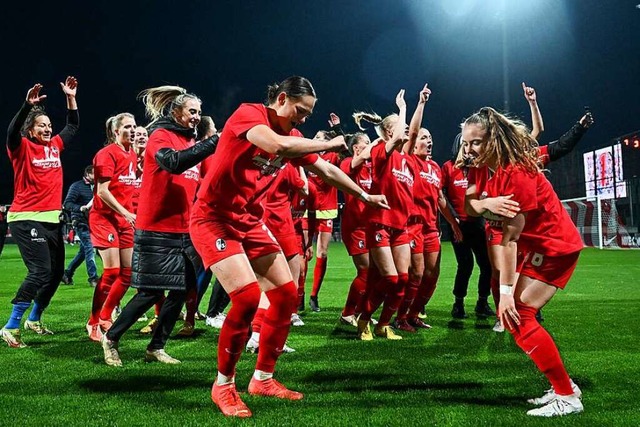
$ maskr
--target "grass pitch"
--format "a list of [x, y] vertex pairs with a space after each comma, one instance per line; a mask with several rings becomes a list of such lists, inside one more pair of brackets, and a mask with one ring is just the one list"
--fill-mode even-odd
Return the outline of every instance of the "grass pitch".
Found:
[[[198, 321], [196, 338], [170, 340], [166, 351], [184, 362], [177, 366], [144, 363], [143, 356], [148, 339], [133, 329], [119, 343], [124, 369], [110, 368], [103, 364], [101, 347], [87, 338], [84, 326], [90, 309], [92, 290], [87, 284], [83, 265], [76, 275], [74, 286], [61, 286], [42, 320], [57, 334], [43, 337], [25, 331], [22, 335], [29, 348], [15, 349], [0, 345], [0, 425], [131, 426], [249, 425], [270, 426], [406, 426], [429, 425], [475, 426], [516, 425], [552, 425], [639, 426], [640, 336], [640, 252], [585, 250], [571, 282], [544, 310], [544, 325], [555, 338], [569, 372], [583, 390], [584, 414], [553, 420], [532, 419], [526, 415], [526, 398], [540, 395], [549, 385], [531, 361], [516, 347], [510, 335], [492, 333], [493, 320], [479, 321], [473, 318], [454, 323], [450, 316], [455, 259], [449, 243], [443, 243], [442, 271], [438, 288], [428, 308], [428, 321], [434, 329], [404, 336], [400, 342], [356, 342], [354, 330], [337, 322], [354, 269], [341, 243], [331, 244], [328, 271], [320, 295], [321, 313], [303, 312], [305, 327], [293, 328], [288, 343], [298, 351], [281, 357], [275, 376], [291, 388], [306, 393], [302, 402], [286, 402], [242, 395], [255, 417], [244, 421], [224, 418], [210, 400], [210, 389], [214, 376], [218, 332]], [[10, 312], [10, 302], [26, 271], [15, 246], [9, 244], [0, 258], [0, 323], [4, 324]], [[238, 390], [246, 390], [257, 356], [244, 354], [237, 368]], [[472, 314], [475, 298], [471, 284], [466, 310]], [[67, 260], [75, 254], [76, 248], [67, 246]], [[308, 290], [314, 265], [309, 268]]]

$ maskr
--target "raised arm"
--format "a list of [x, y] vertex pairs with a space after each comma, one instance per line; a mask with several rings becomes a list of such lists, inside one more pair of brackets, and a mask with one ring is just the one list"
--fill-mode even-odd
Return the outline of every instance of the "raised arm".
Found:
[[409, 141], [403, 145], [403, 152], [406, 154], [412, 154], [415, 146], [422, 122], [424, 109], [426, 103], [429, 99], [431, 92], [426, 83], [424, 87], [419, 94], [419, 100], [415, 111], [412, 117], [409, 127]]
[[300, 157], [312, 153], [326, 151], [340, 151], [346, 149], [345, 139], [342, 135], [336, 137], [328, 141], [312, 140], [301, 137], [279, 135], [266, 125], [260, 124], [250, 129], [247, 133], [247, 139], [252, 143], [268, 153], [290, 158]]
[[20, 131], [33, 106], [39, 104], [42, 100], [46, 99], [47, 95], [41, 95], [40, 92], [43, 86], [39, 83], [38, 83], [29, 89], [24, 103], [16, 115], [10, 123], [7, 133], [7, 139], [6, 143], [8, 148], [12, 151], [16, 149], [20, 145], [22, 137]]
[[526, 84], [522, 81], [522, 86], [525, 98], [529, 104], [531, 113], [532, 121], [532, 127], [531, 136], [536, 139], [538, 139], [538, 137], [544, 130], [544, 126], [542, 116], [539, 108], [537, 102], [537, 96], [534, 88], [526, 86]]
[[549, 143], [547, 148], [550, 162], [556, 160], [566, 155], [572, 151], [590, 127], [593, 125], [594, 121], [592, 114], [588, 112], [568, 131], [556, 141]]
[[214, 135], [202, 141], [197, 143], [191, 147], [183, 150], [177, 150], [170, 148], [160, 148], [155, 155], [155, 159], [160, 168], [172, 174], [181, 174], [185, 171], [201, 162], [215, 152], [219, 138], [217, 134]]
[[78, 83], [76, 78], [72, 76], [68, 76], [64, 83], [60, 83], [62, 89], [66, 97], [67, 111], [67, 121], [65, 126], [59, 134], [65, 145], [68, 144], [76, 133], [79, 127], [79, 117], [76, 96]]
[[405, 90], [401, 89], [396, 97], [396, 104], [399, 108], [398, 119], [391, 138], [385, 143], [385, 152], [388, 154], [405, 143], [407, 138], [405, 133], [406, 127], [406, 102], [404, 99]]

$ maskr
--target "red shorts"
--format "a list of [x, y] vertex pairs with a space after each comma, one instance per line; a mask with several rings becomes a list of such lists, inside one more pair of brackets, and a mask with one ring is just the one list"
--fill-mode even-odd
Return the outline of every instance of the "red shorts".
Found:
[[218, 262], [237, 254], [245, 254], [249, 260], [254, 259], [281, 251], [280, 247], [273, 235], [262, 222], [247, 231], [241, 231], [237, 229], [230, 223], [217, 219], [192, 218], [190, 226], [190, 234], [193, 244], [203, 261], [206, 270]]
[[501, 228], [490, 226], [486, 226], [485, 231], [486, 232], [487, 244], [489, 246], [497, 246], [502, 242], [503, 232]]
[[424, 224], [420, 223], [415, 223], [408, 226], [408, 231], [410, 239], [411, 254], [418, 254], [439, 252], [441, 247], [440, 242], [440, 233], [437, 231], [424, 231]]
[[97, 214], [93, 214], [90, 220], [90, 235], [93, 246], [97, 249], [104, 249], [111, 248], [126, 249], [133, 248], [134, 234], [134, 228], [123, 219], [121, 220], [114, 217], [108, 217]]
[[303, 254], [302, 243], [302, 237], [294, 233], [289, 233], [285, 234], [274, 234], [275, 239], [280, 246], [282, 251], [287, 259], [289, 259], [298, 254]]
[[351, 229], [344, 227], [344, 223], [341, 231], [342, 239], [344, 243], [349, 256], [353, 257], [354, 256], [368, 253], [368, 250], [366, 234], [366, 229], [362, 228]]
[[333, 231], [333, 220], [331, 219], [316, 219], [316, 231], [319, 232], [332, 233]]
[[577, 265], [580, 252], [577, 252], [566, 255], [556, 256], [549, 256], [533, 252], [529, 252], [525, 254], [519, 254], [517, 271], [522, 275], [538, 280], [561, 289], [564, 289]]
[[406, 228], [402, 229], [397, 229], [374, 223], [370, 223], [366, 230], [366, 242], [369, 249], [377, 247], [395, 247], [410, 243], [409, 235]]

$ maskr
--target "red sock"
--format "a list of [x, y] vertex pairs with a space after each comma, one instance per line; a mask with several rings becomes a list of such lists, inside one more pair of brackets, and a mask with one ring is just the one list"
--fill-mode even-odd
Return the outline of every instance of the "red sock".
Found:
[[231, 305], [219, 336], [218, 343], [218, 371], [227, 377], [235, 375], [235, 368], [244, 348], [248, 329], [251, 321], [254, 317], [260, 300], [261, 291], [257, 282], [253, 282], [245, 286], [230, 293]]
[[420, 312], [426, 305], [432, 297], [437, 285], [438, 276], [431, 276], [424, 274], [415, 299], [412, 305], [409, 310], [408, 314], [408, 318], [416, 318]]
[[273, 373], [275, 368], [276, 361], [282, 352], [290, 329], [291, 324], [290, 320], [296, 300], [296, 284], [292, 281], [265, 293], [270, 302], [270, 306], [266, 312], [262, 326], [260, 340], [260, 349], [257, 360], [256, 369], [269, 373]]
[[118, 277], [120, 269], [118, 268], [104, 268], [103, 273], [94, 290], [91, 313], [91, 314], [88, 324], [93, 325], [98, 324], [100, 312], [113, 284]]
[[559, 395], [572, 395], [573, 391], [570, 379], [566, 371], [558, 350], [553, 339], [549, 334], [538, 322], [535, 317], [538, 310], [533, 307], [520, 303], [516, 303], [516, 308], [520, 316], [520, 323], [515, 330], [510, 331], [513, 335], [518, 346], [531, 358], [538, 368], [547, 378], [550, 382], [555, 392]]
[[344, 317], [354, 315], [356, 311], [358, 304], [361, 300], [365, 292], [367, 280], [367, 269], [359, 269], [356, 276], [352, 282], [350, 287], [344, 309], [343, 308], [342, 315]]
[[490, 280], [491, 291], [495, 306], [496, 310], [498, 309], [500, 300], [499, 282], [498, 278], [494, 278], [493, 275]]
[[398, 320], [406, 320], [408, 312], [413, 303], [413, 302], [416, 297], [420, 284], [420, 280], [416, 280], [419, 278], [414, 278], [409, 280], [407, 285], [405, 289], [403, 301], [400, 305], [396, 318]]
[[118, 277], [111, 288], [100, 312], [100, 320], [111, 320], [111, 315], [116, 306], [120, 304], [123, 297], [129, 288], [131, 281], [131, 267], [121, 267]]
[[261, 329], [267, 309], [262, 308], [258, 308], [251, 324], [251, 328], [253, 333], [260, 333]]
[[323, 281], [326, 272], [327, 264], [327, 258], [320, 258], [320, 257], [316, 259], [315, 269], [314, 267], [313, 287], [311, 294], [312, 297], [317, 297]]
[[155, 303], [155, 316], [158, 317], [159, 317], [162, 306], [166, 298], [164, 295]]
[[389, 292], [393, 292], [396, 290], [398, 282], [398, 276], [395, 275], [391, 276], [381, 276], [379, 281], [375, 284], [372, 284], [372, 288], [369, 293], [365, 308], [362, 312], [360, 318], [362, 320], [370, 320], [372, 315], [380, 306], [385, 300]]
[[188, 290], [185, 303], [186, 311], [185, 322], [192, 324], [190, 325], [195, 325], [195, 313], [197, 309], [197, 288], [192, 288]]
[[386, 298], [385, 299], [383, 308], [379, 320], [379, 325], [384, 326], [389, 324], [393, 316], [398, 310], [404, 296], [404, 291], [409, 280], [407, 273], [400, 273], [397, 277], [397, 281], [394, 288], [390, 288]]

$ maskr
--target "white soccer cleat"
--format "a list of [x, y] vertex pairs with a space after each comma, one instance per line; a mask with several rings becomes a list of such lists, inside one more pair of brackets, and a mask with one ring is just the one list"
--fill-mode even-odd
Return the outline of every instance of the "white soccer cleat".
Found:
[[145, 355], [145, 362], [150, 362], [157, 361], [161, 363], [168, 364], [179, 364], [182, 362], [177, 359], [172, 357], [166, 353], [164, 349], [157, 349], [153, 350], [146, 350]]
[[502, 333], [506, 330], [505, 329], [500, 320], [496, 320], [496, 321], [492, 330], [497, 333]]
[[539, 408], [528, 410], [527, 415], [542, 417], [549, 417], [562, 416], [570, 414], [583, 412], [584, 408], [579, 397], [578, 398], [575, 394], [570, 396], [557, 396], [547, 404]]
[[357, 319], [355, 315], [343, 316], [341, 314], [340, 318], [340, 322], [346, 325], [349, 325], [357, 328], [358, 324]]
[[226, 317], [227, 316], [223, 313], [219, 313], [214, 317], [206, 317], [205, 325], [218, 329], [221, 329], [223, 324]]
[[[545, 393], [542, 397], [529, 399], [526, 401], [530, 404], [538, 406], [545, 405], [553, 400], [558, 397], [553, 388], [549, 388]], [[582, 393], [579, 387], [571, 380], [572, 389], [575, 396], [580, 400], [582, 396]]]
[[304, 326], [304, 322], [303, 321], [300, 317], [298, 313], [293, 313], [291, 316], [291, 325], [294, 326]]
[[246, 352], [256, 354], [258, 351], [259, 347], [259, 343], [256, 339], [250, 338], [247, 343], [245, 348]]
[[123, 365], [119, 355], [118, 348], [118, 343], [113, 341], [108, 340], [105, 333], [101, 339], [101, 345], [103, 349], [104, 355], [104, 359], [105, 363], [109, 366], [116, 367], [122, 367]]

